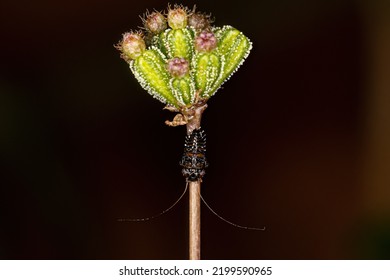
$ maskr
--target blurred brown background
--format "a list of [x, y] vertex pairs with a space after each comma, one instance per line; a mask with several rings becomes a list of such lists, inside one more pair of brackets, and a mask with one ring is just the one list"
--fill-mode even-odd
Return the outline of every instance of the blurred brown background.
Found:
[[[202, 218], [202, 258], [207, 259], [390, 259], [390, 10], [388, 1], [300, 0], [228, 2], [230, 1], [183, 1], [186, 6], [197, 4], [199, 10], [214, 13], [217, 25], [230, 24], [243, 31], [254, 42], [254, 49], [244, 65], [210, 101], [202, 123], [208, 134], [208, 157], [210, 164], [203, 186], [203, 195], [211, 206], [224, 217], [242, 225], [268, 227], [265, 232], [242, 230], [224, 223], [203, 207]], [[113, 46], [124, 32], [142, 25], [138, 16], [146, 10], [166, 8], [166, 1], [19, 1], [2, 0], [0, 6], [0, 171], [0, 259], [187, 259], [187, 197], [172, 210], [160, 218], [144, 223], [120, 223], [116, 219], [151, 216], [168, 207], [181, 193], [185, 185], [178, 163], [181, 156], [185, 129], [165, 127], [164, 121], [174, 116], [161, 110], [163, 106], [141, 89]]]

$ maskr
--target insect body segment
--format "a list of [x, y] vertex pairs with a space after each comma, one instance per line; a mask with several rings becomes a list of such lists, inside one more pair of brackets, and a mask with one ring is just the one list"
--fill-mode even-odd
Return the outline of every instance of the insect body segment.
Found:
[[205, 174], [205, 169], [209, 166], [205, 156], [206, 148], [206, 135], [204, 130], [199, 129], [195, 129], [191, 134], [186, 136], [185, 140], [184, 149], [184, 153], [180, 162], [180, 165], [183, 167], [182, 172], [183, 176], [189, 181], [197, 181], [202, 178]]

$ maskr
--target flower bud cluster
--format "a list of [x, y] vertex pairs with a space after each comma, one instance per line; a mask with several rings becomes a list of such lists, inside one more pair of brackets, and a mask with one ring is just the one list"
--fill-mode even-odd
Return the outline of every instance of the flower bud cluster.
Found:
[[195, 11], [195, 6], [192, 11], [185, 7], [180, 5], [176, 5], [173, 8], [168, 6], [168, 10], [166, 13], [157, 11], [147, 12], [142, 19], [143, 21], [143, 31], [130, 32], [123, 34], [123, 38], [115, 47], [121, 51], [121, 57], [128, 61], [134, 60], [142, 54], [148, 46], [151, 46], [155, 44], [155, 36], [160, 34], [169, 28], [176, 30], [191, 27], [196, 31], [196, 36], [194, 44], [195, 49], [200, 52], [208, 52], [214, 50], [217, 45], [217, 39], [211, 31], [211, 16]]
[[129, 65], [132, 72], [143, 88], [156, 98], [178, 109], [187, 108], [199, 99], [206, 100], [212, 96], [221, 86], [238, 68], [248, 55], [252, 47], [251, 41], [239, 31], [231, 26], [225, 26], [221, 28], [211, 26], [211, 16], [195, 11], [195, 6], [192, 10], [180, 5], [174, 5], [173, 7], [169, 6], [166, 12], [153, 11], [144, 15], [142, 31], [124, 33], [121, 41], [116, 46], [121, 52], [121, 56]]

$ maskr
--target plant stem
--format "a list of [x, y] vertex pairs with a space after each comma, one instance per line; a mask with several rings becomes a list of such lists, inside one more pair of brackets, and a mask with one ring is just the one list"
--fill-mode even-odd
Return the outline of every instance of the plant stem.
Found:
[[[189, 182], [189, 260], [200, 260], [201, 244], [201, 233], [200, 229], [201, 219], [200, 215], [201, 205], [200, 193], [201, 189], [201, 178], [197, 181], [193, 182]], [[202, 114], [207, 107], [207, 104], [200, 102], [188, 111], [186, 112], [188, 117], [187, 130], [187, 134], [190, 135], [194, 129], [199, 129], [201, 121]]]
[[201, 241], [200, 234], [200, 224], [201, 220], [200, 215], [200, 189], [201, 185], [200, 181], [189, 182], [189, 260], [199, 260], [200, 258]]

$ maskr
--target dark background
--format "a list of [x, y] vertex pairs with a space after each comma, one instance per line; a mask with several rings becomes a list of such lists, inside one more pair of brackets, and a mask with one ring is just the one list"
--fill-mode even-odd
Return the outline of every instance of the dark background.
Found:
[[[242, 67], [210, 101], [202, 121], [208, 136], [208, 157], [210, 165], [202, 187], [203, 196], [218, 213], [236, 223], [248, 226], [266, 226], [266, 232], [244, 230], [225, 224], [204, 207], [202, 211], [202, 259], [377, 259], [390, 257], [389, 174], [389, 113], [390, 109], [389, 8], [381, 1], [225, 1], [182, 1], [186, 6], [197, 4], [198, 10], [213, 13], [218, 26], [229, 24], [244, 32], [254, 42], [254, 49]], [[162, 110], [163, 105], [143, 91], [114, 47], [123, 33], [142, 25], [139, 16], [148, 9], [165, 9], [166, 1], [5, 1], [0, 3], [0, 168], [0, 259], [186, 259], [188, 254], [187, 196], [171, 211], [157, 219], [142, 223], [118, 222], [117, 218], [134, 218], [151, 216], [165, 209], [181, 194], [185, 185], [178, 163], [183, 149], [185, 127], [171, 128], [163, 124], [174, 115]]]

